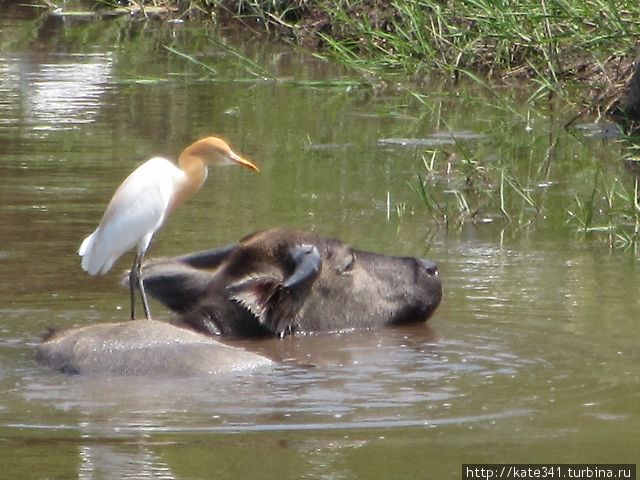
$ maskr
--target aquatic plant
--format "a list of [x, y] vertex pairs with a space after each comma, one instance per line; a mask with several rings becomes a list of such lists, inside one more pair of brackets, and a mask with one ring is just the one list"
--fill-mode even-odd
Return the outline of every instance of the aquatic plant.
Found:
[[573, 204], [566, 210], [569, 216], [568, 221], [574, 225], [579, 233], [585, 236], [599, 234], [606, 239], [611, 247], [633, 248], [637, 250], [640, 237], [640, 164], [636, 158], [627, 158], [627, 166], [635, 172], [631, 179], [608, 175], [600, 168], [595, 170], [591, 190], [582, 195], [576, 194], [573, 200]]
[[414, 181], [409, 183], [409, 187], [416, 193], [434, 220], [446, 228], [461, 228], [468, 223], [488, 223], [501, 219], [507, 222], [514, 222], [521, 226], [532, 223], [540, 212], [537, 201], [533, 196], [531, 187], [532, 179], [528, 178], [524, 187], [507, 165], [501, 165], [494, 162], [484, 162], [472, 157], [465, 149], [461, 148], [462, 155], [431, 151], [422, 157], [426, 175], [418, 173]]
[[[565, 153], [580, 151], [574, 146], [560, 153], [556, 153], [558, 138], [551, 138], [544, 158], [539, 157], [542, 145], [528, 145], [531, 158], [518, 158], [513, 155], [508, 141], [471, 148], [462, 141], [440, 149], [434, 148], [422, 154], [422, 169], [408, 185], [415, 192], [426, 216], [448, 231], [458, 232], [470, 225], [497, 224], [504, 231], [518, 232], [551, 229], [559, 236], [579, 236], [585, 239], [604, 242], [611, 248], [624, 248], [637, 250], [640, 245], [640, 164], [633, 148], [622, 146], [625, 155], [624, 164], [611, 165], [595, 161], [574, 165], [570, 157], [581, 158], [575, 153], [567, 158]], [[579, 137], [575, 141], [579, 149], [590, 149], [589, 144], [583, 146]], [[602, 148], [614, 149], [618, 145], [614, 143]], [[506, 149], [504, 156], [499, 149]]]

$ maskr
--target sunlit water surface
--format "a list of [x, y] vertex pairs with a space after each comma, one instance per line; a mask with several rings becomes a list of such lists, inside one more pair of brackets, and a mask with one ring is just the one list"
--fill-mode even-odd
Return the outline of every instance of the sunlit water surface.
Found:
[[[455, 148], [447, 130], [458, 130], [462, 142], [486, 155], [522, 157], [521, 169], [548, 160], [549, 137], [554, 137], [554, 168], [548, 195], [571, 195], [592, 162], [618, 162], [615, 144], [580, 140], [559, 130], [554, 119], [527, 125], [469, 95], [432, 85], [433, 104], [423, 105], [391, 89], [377, 91], [348, 84], [357, 77], [299, 51], [231, 30], [208, 33], [264, 67], [276, 80], [268, 79], [217, 43], [208, 41], [203, 26], [119, 21], [89, 23], [48, 19], [14, 9], [0, 18], [2, 36], [0, 60], [0, 452], [4, 478], [459, 478], [462, 462], [636, 462], [640, 451], [639, 261], [636, 255], [558, 232], [567, 226], [550, 203], [549, 226], [532, 233], [502, 229], [505, 222], [496, 221], [449, 233], [437, 225], [409, 184], [424, 170], [422, 155], [430, 148]], [[445, 290], [444, 302], [428, 324], [377, 331], [241, 342], [236, 344], [279, 360], [277, 366], [248, 374], [186, 379], [68, 377], [35, 364], [31, 352], [48, 326], [65, 327], [126, 319], [129, 297], [118, 281], [131, 258], [125, 257], [107, 277], [86, 277], [75, 254], [80, 240], [94, 228], [115, 187], [138, 162], [158, 153], [174, 158], [193, 138], [212, 133], [224, 135], [236, 150], [261, 165], [259, 175], [233, 169], [211, 170], [208, 185], [160, 232], [150, 254], [169, 255], [225, 244], [258, 229], [281, 224], [341, 238], [359, 247], [390, 254], [424, 256], [438, 261]], [[186, 52], [215, 69], [214, 74], [163, 47]], [[167, 319], [168, 313], [155, 303], [156, 318]], [[405, 138], [423, 139], [406, 146]]]

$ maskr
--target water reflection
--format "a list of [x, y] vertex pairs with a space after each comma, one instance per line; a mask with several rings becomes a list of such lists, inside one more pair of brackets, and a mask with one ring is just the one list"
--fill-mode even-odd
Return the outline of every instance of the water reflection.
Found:
[[[106, 479], [127, 479], [154, 478], [170, 480], [178, 478], [172, 472], [170, 467], [164, 462], [149, 448], [141, 441], [139, 445], [129, 443], [121, 446], [106, 444], [94, 444], [80, 445], [79, 450], [80, 464], [78, 470], [78, 480]], [[86, 434], [85, 438], [91, 441], [91, 436]]]
[[47, 131], [80, 128], [85, 124], [95, 122], [101, 103], [101, 98], [105, 93], [111, 80], [112, 57], [109, 53], [102, 54], [69, 56], [60, 57], [59, 63], [42, 63], [42, 59], [34, 59], [27, 56], [11, 56], [0, 59], [0, 86], [6, 106], [13, 115], [2, 118], [5, 125], [10, 122], [15, 125], [20, 117], [22, 125], [26, 126], [36, 135]]

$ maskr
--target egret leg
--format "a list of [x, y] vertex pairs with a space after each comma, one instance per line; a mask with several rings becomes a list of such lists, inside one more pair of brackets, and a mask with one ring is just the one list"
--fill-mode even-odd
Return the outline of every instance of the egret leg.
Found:
[[146, 294], [144, 287], [144, 283], [142, 274], [141, 269], [141, 265], [142, 261], [140, 258], [138, 265], [138, 272], [137, 277], [138, 275], [139, 288], [143, 305], [144, 314], [147, 320], [151, 320], [151, 315]]
[[137, 277], [136, 279], [137, 271], [137, 265], [138, 255], [136, 255], [129, 274], [129, 279], [130, 301], [130, 310], [131, 320], [135, 320], [135, 291], [137, 284]]
[[131, 320], [135, 320], [135, 291], [136, 286], [140, 292], [145, 316], [146, 319], [151, 319], [150, 310], [144, 286], [141, 270], [141, 266], [144, 256], [144, 252], [140, 252], [136, 254], [129, 276], [130, 299], [131, 309]]

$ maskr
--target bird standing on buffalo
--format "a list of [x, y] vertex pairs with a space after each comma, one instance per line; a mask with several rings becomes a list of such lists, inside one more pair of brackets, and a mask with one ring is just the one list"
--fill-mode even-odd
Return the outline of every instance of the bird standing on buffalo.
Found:
[[135, 247], [136, 253], [131, 270], [129, 280], [131, 308], [131, 319], [135, 319], [135, 289], [137, 285], [141, 295], [146, 319], [151, 317], [145, 291], [141, 269], [142, 262], [154, 234], [166, 221], [170, 213], [197, 193], [203, 185], [207, 177], [207, 166], [239, 165], [256, 171], [260, 171], [254, 164], [234, 153], [226, 142], [216, 137], [207, 137], [197, 141], [189, 146], [180, 154], [177, 165], [163, 157], [155, 157], [142, 164], [125, 179], [114, 194], [96, 230], [84, 239], [78, 251], [82, 259], [82, 269], [92, 275], [107, 273], [120, 256]]

